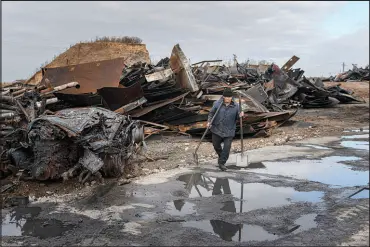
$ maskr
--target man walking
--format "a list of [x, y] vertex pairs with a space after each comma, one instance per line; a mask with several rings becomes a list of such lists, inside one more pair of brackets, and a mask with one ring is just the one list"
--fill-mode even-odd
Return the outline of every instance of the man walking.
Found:
[[[215, 150], [218, 155], [218, 165], [221, 170], [224, 171], [227, 169], [225, 165], [229, 157], [229, 155], [233, 138], [235, 136], [236, 122], [239, 118], [244, 116], [244, 112], [240, 112], [239, 105], [234, 101], [232, 96], [232, 92], [230, 88], [226, 88], [223, 93], [223, 97], [219, 100], [215, 102], [208, 116], [208, 121], [207, 126], [210, 126], [210, 123], [218, 108], [221, 107], [212, 124], [210, 130], [212, 133], [212, 142]], [[224, 144], [222, 149], [221, 145], [222, 141]]]

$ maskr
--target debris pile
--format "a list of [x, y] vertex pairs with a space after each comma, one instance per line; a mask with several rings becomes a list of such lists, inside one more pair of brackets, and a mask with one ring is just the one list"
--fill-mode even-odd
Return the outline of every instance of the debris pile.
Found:
[[345, 72], [337, 74], [334, 78], [334, 76], [332, 76], [328, 78], [324, 78], [323, 81], [346, 82], [355, 81], [366, 81], [370, 80], [369, 72], [370, 73], [369, 65], [368, 65], [364, 68], [358, 68], [357, 65], [353, 64], [351, 65], [353, 66], [352, 70], [349, 70]]
[[154, 134], [165, 131], [173, 132], [189, 135], [201, 135], [206, 129], [208, 114], [214, 102], [220, 99], [225, 86], [231, 88], [241, 101], [242, 109], [245, 113], [242, 126], [237, 123], [236, 134], [240, 133], [241, 127], [246, 136], [267, 136], [271, 134], [271, 130], [279, 126], [296, 114], [298, 108], [329, 107], [339, 103], [362, 102], [353, 93], [343, 89], [338, 85], [326, 88], [321, 80], [304, 78], [304, 70], [291, 68], [300, 59], [294, 56], [281, 67], [273, 64], [264, 72], [235, 61], [233, 66], [219, 65], [220, 60], [208, 60], [191, 65], [179, 45], [175, 45], [170, 56], [162, 59], [155, 66], [142, 60], [127, 67], [124, 59], [120, 58], [52, 68], [43, 69], [41, 82], [36, 86], [19, 85], [2, 88], [1, 106], [1, 176], [22, 171], [22, 178], [42, 180], [63, 178], [67, 179], [78, 175], [81, 182], [108, 176], [121, 176], [127, 164], [133, 160], [145, 144], [144, 140]]

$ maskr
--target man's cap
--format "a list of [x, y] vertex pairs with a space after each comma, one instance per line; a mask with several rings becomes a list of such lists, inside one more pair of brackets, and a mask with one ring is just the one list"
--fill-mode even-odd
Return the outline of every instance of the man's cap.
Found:
[[232, 97], [233, 95], [232, 90], [229, 88], [225, 88], [223, 92], [223, 96], [226, 97]]

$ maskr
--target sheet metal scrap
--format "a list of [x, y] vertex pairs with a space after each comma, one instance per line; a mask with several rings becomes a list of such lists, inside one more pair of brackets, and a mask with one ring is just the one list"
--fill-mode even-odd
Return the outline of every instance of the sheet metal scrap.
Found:
[[[169, 99], [175, 97], [184, 92], [185, 89], [177, 86], [176, 80], [171, 68], [167, 67], [159, 67], [139, 62], [135, 64], [128, 68], [123, 69], [121, 78], [119, 84], [125, 87], [130, 87], [135, 84], [140, 84], [144, 94], [143, 96], [150, 102], [154, 102], [160, 100]], [[166, 63], [161, 63], [165, 66], [170, 66]]]
[[46, 79], [51, 83], [53, 87], [59, 86], [72, 81], [78, 81], [80, 85], [80, 88], [69, 88], [62, 91], [60, 93], [69, 94], [75, 94], [96, 93], [97, 89], [104, 87], [118, 87], [118, 82], [121, 75], [122, 68], [126, 67], [125, 66], [125, 59], [121, 58], [107, 60], [96, 62], [79, 64], [77, 65], [68, 66], [52, 68], [45, 68], [45, 73], [41, 82], [44, 83]]
[[170, 59], [170, 64], [171, 68], [175, 74], [176, 76], [176, 81], [179, 87], [187, 89], [191, 92], [197, 92], [199, 89], [198, 85], [192, 72], [192, 70], [188, 60], [179, 45], [180, 44], [176, 44], [173, 48]]
[[357, 65], [353, 64], [353, 66], [352, 70], [348, 70], [348, 71], [337, 74], [334, 78], [330, 78], [329, 80], [337, 82], [352, 81], [363, 81], [368, 80], [370, 79], [369, 75], [370, 71], [369, 69], [369, 65], [368, 65], [364, 68], [358, 68]]
[[288, 72], [300, 58], [294, 55], [295, 56], [291, 56], [293, 57], [291, 58], [282, 66], [282, 70], [286, 72]]
[[104, 87], [100, 89], [97, 90], [99, 95], [102, 97], [103, 103], [107, 108], [113, 111], [114, 111], [121, 107], [138, 100], [144, 97], [144, 93], [141, 86], [139, 82], [135, 83], [129, 87], [118, 88], [116, 87]]
[[303, 76], [304, 71], [300, 69], [289, 70], [287, 73], [279, 68], [277, 65], [273, 64], [268, 69], [265, 74], [271, 80], [263, 85], [269, 99], [264, 103], [267, 108], [274, 111], [285, 110], [294, 107], [313, 108], [328, 107], [332, 107], [339, 103], [359, 102], [363, 102], [363, 100], [353, 95], [350, 95], [338, 87], [325, 88], [323, 81], [317, 78], [310, 80]]
[[[124, 167], [135, 154], [135, 145], [143, 141], [144, 137], [143, 129], [139, 122], [133, 121], [128, 117], [113, 112], [104, 108], [92, 107], [87, 108], [80, 108], [66, 109], [58, 112], [54, 115], [43, 115], [31, 122], [28, 127], [28, 143], [27, 152], [32, 152], [32, 162], [25, 170], [25, 177], [40, 180], [55, 179], [59, 178], [66, 172], [77, 164], [81, 167], [85, 178], [96, 176], [118, 176], [122, 175]], [[14, 157], [14, 152], [10, 152], [9, 155]]]
[[353, 95], [353, 92], [346, 90], [340, 87], [340, 84], [337, 85], [325, 88], [330, 92], [330, 96], [337, 99], [338, 100], [342, 103], [365, 103], [366, 101], [360, 97], [355, 95]]

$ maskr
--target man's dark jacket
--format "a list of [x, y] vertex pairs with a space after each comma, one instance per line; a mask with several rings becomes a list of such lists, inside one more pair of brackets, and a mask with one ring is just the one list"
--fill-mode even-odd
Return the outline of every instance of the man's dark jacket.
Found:
[[221, 137], [235, 137], [236, 121], [240, 119], [239, 118], [240, 111], [239, 108], [239, 104], [235, 103], [234, 98], [229, 105], [230, 106], [226, 106], [223, 101], [223, 98], [221, 97], [222, 98], [215, 102], [208, 116], [208, 122], [211, 122], [211, 120], [221, 103], [221, 108], [218, 113], [214, 120], [210, 129], [212, 133], [219, 135]]

